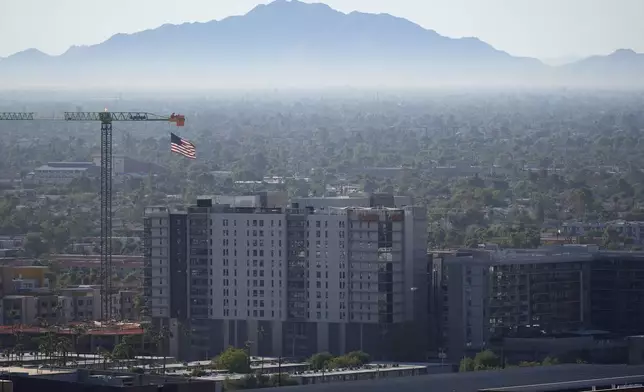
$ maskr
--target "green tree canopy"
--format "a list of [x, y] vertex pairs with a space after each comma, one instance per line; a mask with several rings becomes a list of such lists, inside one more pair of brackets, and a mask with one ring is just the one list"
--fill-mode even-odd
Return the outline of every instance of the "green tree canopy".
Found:
[[333, 357], [334, 356], [327, 352], [323, 352], [321, 353], [317, 353], [310, 357], [308, 361], [312, 369], [318, 370], [326, 367], [333, 358]]
[[31, 233], [27, 235], [25, 240], [24, 247], [25, 253], [29, 256], [34, 257], [38, 257], [48, 252], [49, 248], [46, 242], [44, 242], [40, 234], [35, 233]]
[[232, 347], [228, 347], [227, 349], [214, 359], [213, 363], [217, 369], [225, 369], [233, 373], [238, 373], [245, 374], [250, 372], [250, 367], [248, 354], [245, 350]]

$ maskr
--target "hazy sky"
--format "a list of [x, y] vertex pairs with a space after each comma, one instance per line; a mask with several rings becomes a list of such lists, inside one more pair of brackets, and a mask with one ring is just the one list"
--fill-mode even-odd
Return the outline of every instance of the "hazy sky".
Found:
[[[326, 0], [325, 3], [341, 11], [383, 12], [406, 18], [449, 37], [475, 36], [510, 54], [537, 57], [543, 59], [608, 53], [620, 48], [630, 48], [644, 53], [644, 0]], [[162, 24], [212, 20], [245, 13], [258, 4], [270, 1], [246, 0], [0, 0], [0, 57], [29, 48], [36, 48], [51, 54], [63, 53], [70, 45], [84, 45], [98, 43], [119, 32], [129, 33], [156, 27]]]

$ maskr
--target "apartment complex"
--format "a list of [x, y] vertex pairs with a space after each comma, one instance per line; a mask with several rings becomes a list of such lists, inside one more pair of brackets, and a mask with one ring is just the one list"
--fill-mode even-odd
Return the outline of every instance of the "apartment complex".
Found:
[[540, 249], [512, 250], [470, 249], [429, 254], [432, 265], [432, 282], [430, 312], [430, 334], [433, 338], [433, 347], [445, 349], [451, 359], [458, 360], [465, 355], [471, 355], [500, 342], [505, 338], [522, 338], [538, 336], [559, 336], [587, 331], [602, 331], [613, 336], [626, 336], [644, 333], [644, 309], [641, 305], [644, 293], [644, 252], [615, 252], [599, 250], [596, 246], [554, 246]]
[[145, 220], [145, 293], [155, 324], [166, 324], [177, 336], [175, 356], [198, 358], [213, 357], [228, 346], [248, 347], [254, 355], [304, 356], [323, 351], [341, 353], [361, 349], [381, 358], [396, 356], [402, 350], [423, 350], [420, 335], [427, 336], [419, 327], [424, 321], [427, 295], [426, 214], [422, 207], [394, 208], [392, 198], [374, 198], [380, 202], [368, 207], [315, 208], [301, 205], [281, 206], [269, 200], [284, 200], [259, 194], [255, 204], [241, 206], [232, 200], [227, 204], [218, 203], [222, 198], [202, 198], [185, 213], [175, 213], [163, 207], [147, 208]]
[[83, 177], [96, 177], [99, 173], [99, 169], [91, 162], [50, 162], [45, 165], [36, 168], [26, 176], [25, 181], [31, 183], [37, 184], [60, 185], [66, 185], [70, 183], [75, 179]]
[[[11, 325], [32, 325], [45, 323], [50, 324], [97, 320], [101, 319], [100, 306], [101, 300], [100, 287], [87, 285], [68, 287], [55, 292], [51, 290], [49, 281], [47, 277], [48, 267], [36, 266], [5, 265], [0, 267], [0, 324]], [[139, 294], [135, 291], [121, 290], [113, 296], [113, 308], [112, 312], [119, 320], [139, 320], [139, 315], [134, 306], [134, 298]]]
[[561, 231], [562, 237], [569, 237], [574, 238], [584, 236], [596, 237], [601, 238], [602, 234], [608, 229], [613, 231], [619, 238], [628, 243], [639, 244], [644, 244], [644, 222], [634, 221], [617, 220], [608, 222], [564, 222], [561, 227]]

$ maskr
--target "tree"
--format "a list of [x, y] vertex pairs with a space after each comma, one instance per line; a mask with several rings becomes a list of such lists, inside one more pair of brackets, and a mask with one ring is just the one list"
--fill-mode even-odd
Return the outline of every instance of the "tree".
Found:
[[321, 353], [317, 353], [310, 357], [308, 361], [312, 369], [319, 370], [327, 367], [329, 363], [333, 358], [333, 355], [327, 352], [323, 352]]
[[501, 366], [499, 357], [491, 350], [485, 350], [476, 354], [474, 358], [474, 366], [475, 370], [482, 370], [495, 369]]
[[52, 355], [56, 352], [57, 348], [56, 346], [57, 342], [56, 336], [53, 330], [48, 329], [45, 335], [40, 338], [39, 345], [39, 351], [44, 354], [45, 358], [51, 360]]
[[544, 358], [544, 359], [541, 364], [542, 366], [546, 366], [555, 365], [559, 364], [559, 360], [557, 358], [548, 356], [549, 357]]
[[163, 325], [158, 332], [153, 334], [152, 337], [153, 340], [156, 344], [159, 351], [160, 349], [163, 360], [163, 375], [166, 372], [167, 354], [169, 339], [173, 337], [172, 333], [167, 326]]
[[333, 358], [329, 363], [329, 367], [332, 368], [346, 368], [358, 366], [360, 365], [358, 358], [347, 356], [349, 355], [343, 355], [345, 356], [341, 356]]
[[226, 369], [232, 373], [245, 374], [250, 372], [249, 359], [247, 352], [243, 349], [235, 348], [231, 346], [214, 359], [214, 364], [217, 369]]
[[474, 371], [475, 369], [475, 364], [473, 359], [469, 357], [464, 357], [460, 362], [459, 368], [459, 372], [467, 372]]
[[112, 353], [109, 351], [102, 347], [98, 347], [96, 350], [96, 353], [99, 358], [102, 358], [103, 362], [103, 369], [107, 369], [107, 362], [111, 360], [112, 358]]
[[355, 361], [360, 365], [364, 365], [370, 362], [371, 361], [371, 357], [366, 353], [362, 351], [354, 351], [347, 354], [345, 355], [349, 358]]
[[474, 358], [464, 357], [460, 362], [459, 367], [459, 371], [461, 372], [478, 371], [494, 369], [501, 367], [501, 362], [499, 358], [493, 351], [489, 350], [485, 350], [476, 354]]
[[145, 316], [144, 310], [146, 310], [145, 307], [145, 300], [142, 296], [141, 294], [138, 294], [134, 297], [133, 302], [133, 306], [134, 310], [138, 316], [138, 319], [143, 319]]
[[31, 233], [26, 236], [24, 245], [24, 249], [26, 254], [31, 257], [38, 257], [44, 253], [48, 252], [49, 248], [47, 244], [43, 240], [40, 234], [35, 233]]
[[134, 351], [132, 345], [122, 340], [121, 342], [114, 346], [111, 356], [113, 360], [126, 360], [130, 359], [134, 357]]
[[79, 341], [81, 337], [85, 336], [88, 330], [86, 326], [81, 324], [77, 325], [73, 325], [72, 327], [73, 337], [73, 346], [75, 353], [76, 351], [77, 360], [81, 359], [80, 358], [79, 347]]
[[67, 356], [70, 351], [71, 351], [72, 347], [71, 341], [66, 337], [60, 337], [56, 339], [55, 346], [55, 352], [62, 354], [62, 366], [66, 366], [67, 364]]

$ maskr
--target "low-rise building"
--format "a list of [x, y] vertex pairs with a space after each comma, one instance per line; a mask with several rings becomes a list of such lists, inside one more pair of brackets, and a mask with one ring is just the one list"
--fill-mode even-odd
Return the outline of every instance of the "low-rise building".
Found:
[[46, 275], [49, 270], [46, 266], [14, 265], [2, 265], [0, 268], [0, 297], [12, 294], [20, 294], [29, 292], [38, 289], [49, 290], [49, 280]]
[[67, 322], [75, 321], [98, 320], [101, 316], [101, 291], [99, 286], [82, 286], [61, 289], [61, 301], [63, 305], [64, 320]]
[[294, 198], [293, 202], [304, 207], [312, 207], [317, 210], [320, 209], [351, 207], [369, 207], [373, 205], [383, 205], [387, 207], [401, 207], [413, 205], [413, 200], [410, 196], [402, 195], [394, 195], [373, 193], [375, 194], [358, 194], [354, 196], [315, 197], [306, 197]]
[[28, 174], [25, 180], [27, 182], [39, 184], [54, 185], [64, 185], [68, 184], [73, 180], [84, 176], [93, 177], [99, 174], [99, 167], [92, 162], [50, 162], [37, 168], [32, 172]]

